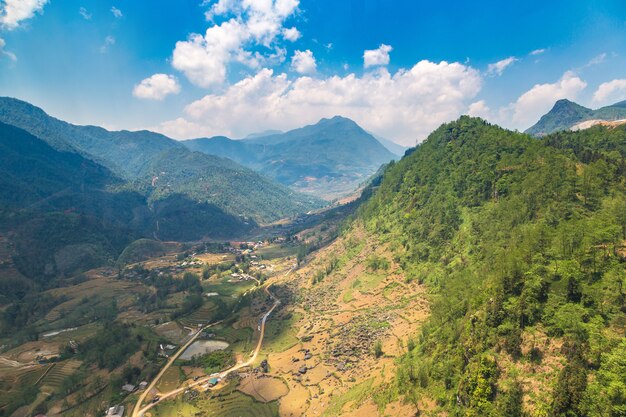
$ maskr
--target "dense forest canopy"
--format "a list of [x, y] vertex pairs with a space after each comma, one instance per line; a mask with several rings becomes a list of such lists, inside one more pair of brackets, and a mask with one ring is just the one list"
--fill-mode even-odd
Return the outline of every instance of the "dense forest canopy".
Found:
[[[623, 330], [626, 323], [624, 243], [626, 239], [626, 128], [594, 128], [583, 131], [558, 133], [539, 140], [497, 127], [475, 118], [463, 117], [439, 128], [417, 149], [385, 171], [381, 186], [360, 212], [368, 227], [390, 244], [409, 278], [423, 281], [433, 293], [432, 315], [402, 359], [397, 381], [399, 390], [416, 401], [424, 394], [453, 415], [520, 415], [531, 410], [534, 415], [575, 416], [624, 416], [626, 401]], [[543, 363], [556, 364], [544, 380], [530, 371]]]

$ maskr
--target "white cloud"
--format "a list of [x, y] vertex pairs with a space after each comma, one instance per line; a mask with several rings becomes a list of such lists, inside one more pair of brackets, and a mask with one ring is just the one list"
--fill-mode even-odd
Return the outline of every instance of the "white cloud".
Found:
[[179, 93], [181, 88], [175, 76], [164, 74], [155, 74], [150, 77], [143, 80], [133, 88], [133, 96], [141, 99], [158, 100], [163, 100], [167, 95]]
[[296, 27], [292, 27], [290, 28], [286, 28], [282, 31], [284, 39], [289, 40], [287, 41], [293, 42], [297, 41], [301, 36], [301, 34], [297, 28]]
[[316, 61], [313, 54], [310, 50], [302, 51], [296, 50], [292, 57], [291, 64], [291, 68], [295, 71], [300, 74], [313, 74], [316, 70]]
[[363, 55], [364, 63], [364, 67], [367, 68], [373, 66], [381, 66], [388, 65], [390, 61], [389, 53], [394, 49], [390, 45], [381, 44], [378, 49], [372, 50], [365, 50]]
[[80, 7], [79, 12], [80, 15], [86, 20], [91, 20], [92, 16], [92, 14], [88, 12], [86, 8], [84, 7]]
[[547, 50], [544, 48], [540, 49], [536, 49], [530, 52], [530, 56], [531, 55], [535, 56], [540, 55], [546, 52]]
[[467, 114], [474, 117], [479, 117], [488, 120], [492, 117], [490, 108], [486, 104], [485, 100], [480, 100], [470, 104], [467, 111]]
[[[274, 44], [277, 37], [282, 34], [285, 38], [283, 22], [296, 11], [300, 0], [220, 0], [213, 4], [206, 14], [208, 20], [212, 21], [218, 17], [225, 17], [227, 20], [209, 27], [204, 35], [193, 34], [185, 41], [177, 42], [173, 54], [172, 65], [178, 70], [182, 71], [191, 82], [202, 87], [209, 87], [223, 83], [226, 79], [228, 63], [239, 62], [251, 68], [258, 68], [284, 56], [285, 52]], [[263, 46], [272, 52], [264, 54], [247, 50], [248, 46]], [[296, 35], [290, 28], [287, 35], [292, 38]]]
[[590, 66], [597, 65], [601, 64], [606, 61], [607, 55], [606, 53], [601, 53], [593, 58], [588, 62], [586, 66]]
[[495, 63], [489, 64], [487, 70], [487, 74], [493, 76], [498, 75], [496, 76], [501, 76], [505, 69], [519, 60], [517, 57], [512, 56], [505, 59], [499, 61]]
[[48, 0], [5, 0], [0, 3], [0, 25], [7, 30], [12, 30], [18, 27], [22, 21], [32, 18], [36, 12], [42, 12], [45, 5], [47, 4]]
[[182, 138], [223, 134], [233, 137], [241, 137], [251, 132], [269, 129], [290, 129], [315, 122], [321, 118], [341, 115], [351, 118], [368, 130], [408, 145], [415, 144], [416, 140], [421, 140], [442, 123], [455, 119], [467, 109], [467, 104], [481, 89], [482, 82], [479, 71], [462, 64], [445, 62], [435, 63], [424, 60], [407, 69], [403, 69], [391, 74], [384, 68], [366, 74], [360, 77], [354, 74], [324, 78], [315, 78], [304, 76], [291, 80], [284, 74], [275, 75], [271, 69], [261, 69], [256, 75], [247, 77], [229, 87], [222, 94], [210, 94], [188, 105], [185, 110], [186, 117], [161, 124], [156, 129], [173, 137]]
[[593, 98], [593, 102], [604, 105], [612, 104], [619, 101], [626, 99], [626, 79], [616, 79], [608, 82], [602, 83], [594, 93]]
[[106, 37], [103, 44], [100, 48], [100, 53], [104, 53], [108, 52], [110, 46], [114, 45], [116, 43], [116, 39], [112, 36], [110, 36], [110, 35]]
[[500, 114], [501, 123], [519, 129], [525, 129], [537, 122], [542, 115], [549, 111], [557, 100], [562, 99], [566, 99], [575, 100], [578, 94], [587, 87], [587, 83], [580, 78], [573, 72], [567, 71], [563, 75], [556, 83], [537, 84], [520, 96], [515, 103], [511, 103], [508, 107], [501, 109]]
[[114, 6], [110, 9], [114, 17], [119, 19], [119, 18], [123, 17], [123, 14], [120, 9], [119, 9]]
[[8, 57], [11, 61], [16, 62], [17, 58], [15, 54], [5, 49], [6, 43], [4, 39], [0, 38], [0, 57], [4, 56]]

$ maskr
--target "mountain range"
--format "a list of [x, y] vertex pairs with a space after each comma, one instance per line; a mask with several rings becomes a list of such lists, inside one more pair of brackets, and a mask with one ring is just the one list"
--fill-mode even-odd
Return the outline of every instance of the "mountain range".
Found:
[[20, 128], [45, 141], [53, 148], [62, 151], [75, 152], [106, 167], [114, 174], [132, 184], [134, 190], [140, 190], [152, 203], [173, 194], [181, 194], [197, 202], [213, 204], [233, 215], [251, 218], [257, 222], [269, 222], [282, 217], [291, 216], [320, 206], [322, 202], [314, 198], [296, 193], [230, 160], [211, 155], [191, 152], [179, 142], [153, 132], [145, 131], [124, 131], [112, 132], [96, 126], [76, 126], [49, 116], [43, 110], [28, 103], [13, 98], [0, 98], [0, 121]]
[[626, 119], [626, 101], [621, 102], [594, 110], [585, 107], [566, 99], [562, 99], [557, 101], [551, 110], [546, 114], [534, 125], [524, 132], [536, 136], [542, 136], [559, 131], [571, 129], [576, 130], [581, 122], [592, 122], [580, 127], [586, 127], [604, 121], [613, 121]]
[[[228, 158], [248, 167], [293, 189], [330, 200], [350, 193], [377, 171], [381, 165], [398, 158], [398, 154], [392, 153], [372, 135], [364, 130], [350, 119], [337, 116], [330, 119], [322, 119], [316, 124], [282, 133], [257, 135], [240, 140], [235, 140], [222, 136], [190, 140], [181, 142], [192, 150]], [[397, 145], [396, 150], [404, 149]]]

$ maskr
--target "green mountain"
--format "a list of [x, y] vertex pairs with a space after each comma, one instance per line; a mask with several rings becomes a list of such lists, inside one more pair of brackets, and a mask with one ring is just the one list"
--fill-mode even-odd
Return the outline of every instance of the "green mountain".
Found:
[[432, 297], [431, 315], [402, 356], [395, 382], [380, 398], [401, 394], [415, 404], [429, 404], [432, 415], [499, 416], [545, 415], [550, 416], [619, 416], [626, 407], [626, 374], [623, 359], [626, 354], [623, 332], [626, 321], [626, 125], [610, 129], [598, 127], [576, 132], [561, 132], [539, 140], [465, 116], [439, 128], [411, 153], [385, 170], [381, 184], [360, 211], [359, 218], [385, 244], [389, 244], [407, 279], [424, 283]]
[[[294, 193], [285, 187], [267, 180], [251, 170], [243, 167], [232, 161], [191, 152], [181, 143], [159, 134], [147, 131], [130, 132], [126, 131], [112, 132], [96, 126], [76, 126], [49, 116], [41, 109], [20, 100], [9, 98], [0, 98], [0, 121], [23, 129], [47, 142], [55, 149], [79, 153], [84, 157], [100, 163], [121, 177], [131, 181], [131, 190], [139, 190], [153, 203], [176, 194], [188, 200], [190, 205], [207, 204], [212, 208], [208, 211], [222, 211], [234, 216], [251, 219], [249, 223], [273, 221], [283, 217], [293, 216], [321, 206], [322, 202], [314, 198]], [[151, 186], [155, 177], [162, 177], [155, 181], [156, 188]]]
[[[106, 168], [75, 153], [58, 151], [43, 141], [18, 128], [0, 122], [0, 231], [11, 234], [15, 250], [13, 261], [20, 272], [42, 286], [54, 276], [68, 274], [106, 263], [108, 259], [116, 257], [122, 249], [148, 226], [150, 214], [144, 197], [137, 193], [112, 190], [124, 183]], [[11, 288], [11, 278], [0, 273], [0, 285], [7, 289]]]
[[323, 119], [316, 124], [293, 130], [285, 133], [264, 135], [241, 140], [233, 140], [223, 137], [196, 139], [183, 142], [190, 149], [229, 158], [299, 191], [330, 199], [350, 193], [374, 173], [380, 166], [396, 157], [371, 135], [351, 120], [337, 116], [331, 119]]
[[526, 133], [536, 136], [542, 136], [559, 131], [570, 129], [577, 124], [589, 120], [599, 120], [612, 121], [626, 118], [626, 101], [594, 110], [581, 106], [566, 99], [562, 99], [557, 101], [552, 109], [546, 114], [533, 126], [526, 130]]
[[177, 148], [184, 149], [183, 145], [178, 142], [159, 134], [147, 131], [130, 132], [126, 131], [112, 132], [96, 126], [81, 126], [73, 125], [50, 116], [41, 109], [26, 102], [14, 98], [0, 97], [0, 121], [23, 129], [35, 136], [44, 140], [56, 149], [74, 151], [98, 162], [107, 167], [120, 176], [128, 178], [134, 178], [142, 175], [152, 159], [164, 151]]

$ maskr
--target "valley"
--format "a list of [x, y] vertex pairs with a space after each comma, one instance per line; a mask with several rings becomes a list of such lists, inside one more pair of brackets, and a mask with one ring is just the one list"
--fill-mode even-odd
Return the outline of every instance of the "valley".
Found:
[[[178, 148], [149, 160], [161, 169], [159, 179], [118, 174], [81, 152], [62, 150], [14, 126], [0, 124], [4, 176], [20, 179], [19, 187], [0, 194], [3, 209], [0, 225], [0, 416], [125, 417], [276, 416], [300, 417], [441, 415], [564, 417], [613, 415], [620, 407], [626, 313], [624, 287], [626, 280], [626, 125], [606, 122], [585, 129], [561, 131], [538, 138], [498, 127], [478, 118], [464, 116], [440, 127], [398, 161], [387, 161], [329, 205], [309, 197], [228, 160]], [[216, 179], [231, 186], [236, 200], [208, 203], [206, 199], [217, 186], [197, 187], [204, 182], [215, 184]], [[356, 126], [337, 117], [322, 123], [351, 128]], [[25, 156], [37, 161], [37, 171], [25, 170]], [[237, 177], [262, 181], [245, 189]], [[272, 205], [276, 200], [288, 205], [291, 215]], [[254, 218], [253, 210], [262, 210], [267, 218]], [[267, 142], [285, 139], [276, 133]]]

